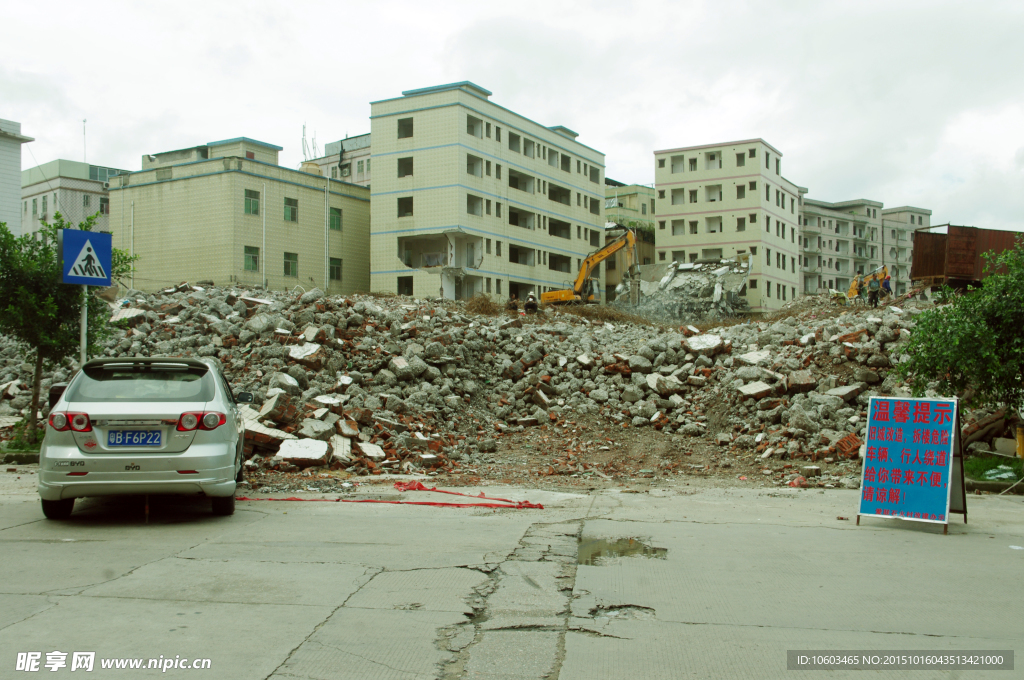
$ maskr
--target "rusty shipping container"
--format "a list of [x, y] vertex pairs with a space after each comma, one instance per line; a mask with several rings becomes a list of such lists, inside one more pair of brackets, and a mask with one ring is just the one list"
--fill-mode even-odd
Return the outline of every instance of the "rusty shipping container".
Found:
[[912, 281], [922, 281], [929, 285], [938, 285], [942, 283], [962, 284], [979, 281], [992, 272], [984, 272], [985, 262], [981, 254], [991, 251], [998, 253], [1013, 248], [1018, 232], [992, 230], [950, 225], [947, 234], [935, 234], [922, 231], [915, 232], [911, 277]]

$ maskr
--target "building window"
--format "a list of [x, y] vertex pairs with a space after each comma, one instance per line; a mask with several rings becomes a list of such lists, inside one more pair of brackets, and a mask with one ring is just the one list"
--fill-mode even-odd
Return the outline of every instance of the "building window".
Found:
[[109, 198], [105, 197], [100, 198], [99, 212], [105, 215], [109, 215], [110, 210], [109, 205]]
[[501, 130], [500, 126], [495, 126], [495, 141], [500, 143], [501, 141]]
[[501, 164], [495, 164], [495, 176], [498, 180], [502, 179], [502, 168]]
[[298, 208], [298, 200], [294, 199], [284, 198], [284, 220], [290, 222], [297, 222]]
[[294, 253], [284, 252], [284, 264], [283, 273], [285, 277], [298, 277], [298, 254]]
[[746, 187], [743, 185], [737, 185], [736, 187], [737, 199], [744, 199], [745, 197]]
[[663, 168], [666, 166], [666, 162], [664, 158], [658, 160], [658, 166], [659, 168]]
[[659, 221], [659, 229], [663, 229], [662, 230], [666, 228], [666, 221], [662, 220], [663, 221]]
[[737, 218], [737, 222], [736, 229], [737, 232], [741, 232], [745, 231], [746, 227], [746, 219], [741, 217]]
[[485, 253], [489, 256], [492, 252], [492, 243], [491, 239], [485, 239]]
[[692, 158], [690, 159], [689, 160], [689, 171], [696, 171], [697, 169], [697, 160], [696, 158]]
[[244, 214], [259, 215], [260, 191], [244, 190]]
[[[85, 208], [89, 208], [90, 206], [91, 200], [91, 196], [88, 194], [83, 194], [83, 207]], [[27, 207], [27, 202], [26, 205]]]
[[659, 257], [659, 261], [664, 261], [666, 255], [664, 251], [662, 251], [658, 253]]
[[333, 281], [342, 281], [342, 258], [329, 258], [329, 279]]
[[736, 154], [736, 163], [737, 167], [745, 167], [745, 156], [742, 152]]
[[766, 184], [766, 192], [765, 199], [766, 201], [770, 201], [771, 199], [770, 186]]
[[48, 195], [43, 195], [41, 200], [42, 204], [41, 211], [42, 209], [42, 214], [46, 215], [48, 210]]
[[[775, 164], [775, 168], [776, 174], [780, 174], [781, 172], [781, 163], [780, 159], [776, 158]], [[785, 295], [784, 294], [783, 299], [785, 299]]]
[[398, 138], [409, 138], [413, 137], [413, 118], [398, 119]]
[[502, 293], [502, 280], [500, 279], [495, 279], [496, 293], [496, 294], [501, 295]]
[[641, 213], [644, 215], [648, 214], [647, 213], [647, 207], [646, 203], [642, 203], [641, 206]]
[[757, 289], [757, 280], [753, 278], [749, 280], [749, 288], [752, 289]]
[[38, 214], [38, 199], [34, 198], [32, 200], [32, 215], [35, 216]]
[[483, 138], [483, 121], [473, 116], [467, 115], [467, 133], [478, 138]]
[[331, 230], [340, 231], [342, 230], [342, 209], [331, 207], [329, 214], [329, 227]]
[[412, 216], [413, 214], [413, 197], [397, 198], [398, 218]]
[[337, 179], [338, 175], [338, 170], [337, 166], [331, 166], [331, 178], [333, 179]]
[[358, 161], [357, 164], [357, 175], [363, 175], [364, 173], [364, 161]]
[[483, 199], [480, 197], [471, 195], [467, 195], [467, 213], [472, 215], [481, 216], [483, 213]]
[[495, 244], [495, 254], [498, 258], [502, 256], [502, 242], [500, 241], [496, 241]]
[[698, 221], [690, 221], [689, 224], [689, 230], [690, 234], [697, 234], [698, 232]]
[[398, 177], [413, 176], [413, 157], [398, 158]]
[[487, 279], [486, 277], [486, 286], [485, 293], [490, 294], [492, 290], [492, 279], [488, 277]]
[[658, 193], [658, 198], [663, 199], [665, 198], [665, 190], [659, 190]]
[[500, 202], [496, 202], [495, 207], [495, 214], [497, 218], [501, 218], [502, 216], [502, 203]]
[[259, 247], [245, 246], [244, 249], [244, 271], [259, 271]]
[[696, 203], [697, 201], [697, 190], [690, 190], [689, 193], [689, 203]]

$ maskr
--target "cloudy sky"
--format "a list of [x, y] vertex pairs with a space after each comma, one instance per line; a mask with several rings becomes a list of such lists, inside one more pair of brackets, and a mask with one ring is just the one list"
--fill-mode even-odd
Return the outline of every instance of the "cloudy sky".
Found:
[[35, 141], [23, 153], [24, 168], [58, 158], [83, 159], [82, 119], [88, 119], [87, 156], [90, 163], [137, 170], [142, 155], [243, 135], [283, 146], [281, 163], [295, 168], [302, 159], [302, 125], [320, 144], [369, 131], [369, 102], [399, 96], [402, 90], [468, 79], [494, 92], [491, 100], [546, 125], [563, 124], [581, 133], [578, 140], [607, 154], [608, 176], [626, 182], [653, 182], [653, 150], [761, 137], [783, 152], [783, 174], [823, 201], [863, 198], [933, 209], [933, 222], [1024, 230], [1024, 2], [856, 1], [638, 1], [396, 2], [251, 2], [86, 3], [57, 0], [44, 6], [6, 2], [2, 30], [5, 56], [0, 61], [0, 118], [17, 120]]

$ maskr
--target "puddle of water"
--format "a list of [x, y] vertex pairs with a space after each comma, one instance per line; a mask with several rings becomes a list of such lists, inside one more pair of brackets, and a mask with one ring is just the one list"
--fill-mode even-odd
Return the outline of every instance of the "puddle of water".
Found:
[[666, 559], [668, 550], [663, 548], [655, 548], [635, 538], [606, 539], [589, 539], [581, 537], [578, 543], [578, 565], [602, 566], [609, 563], [612, 559], [623, 557], [635, 557], [659, 559]]

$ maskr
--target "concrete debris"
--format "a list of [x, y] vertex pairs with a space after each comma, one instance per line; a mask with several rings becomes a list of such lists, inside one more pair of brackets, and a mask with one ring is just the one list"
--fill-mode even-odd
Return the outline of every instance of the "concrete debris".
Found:
[[688, 323], [729, 318], [746, 312], [748, 308], [746, 300], [740, 293], [745, 286], [749, 273], [749, 256], [742, 256], [737, 260], [716, 260], [684, 263], [674, 262], [640, 267], [640, 304], [614, 303], [633, 313], [661, 320], [670, 319]]
[[[313, 290], [303, 294], [181, 285], [152, 295], [132, 289], [110, 308], [123, 322], [102, 351], [105, 356], [208, 356], [218, 359], [234, 391], [254, 394], [254, 404], [240, 406], [246, 426], [245, 453], [248, 469], [286, 471], [320, 468], [356, 475], [395, 473], [452, 474], [479, 469], [518, 438], [559, 437], [572, 423], [595, 422], [712, 446], [715, 454], [772, 465], [766, 478], [783, 485], [791, 474], [774, 463], [849, 459], [866, 437], [866, 404], [871, 395], [909, 395], [891, 370], [927, 301], [901, 300], [901, 308], [832, 308], [825, 298], [802, 298], [769, 320], [752, 320], [711, 328], [680, 324], [673, 328], [596, 321], [554, 310], [529, 319], [472, 315], [461, 302], [363, 295], [340, 297]], [[663, 265], [658, 278], [641, 284], [646, 303], [683, 309], [660, 317], [698, 319], [691, 309], [729, 317], [742, 311], [734, 293], [747, 281], [745, 261]], [[0, 422], [19, 417], [28, 406], [33, 367], [18, 344], [0, 337]], [[526, 465], [537, 475], [596, 475], [567, 453], [551, 463]], [[44, 375], [42, 391], [71, 377], [76, 366], [70, 361]], [[1009, 421], [985, 420], [988, 439], [1005, 432]], [[828, 475], [802, 474], [810, 484], [846, 485]], [[561, 435], [574, 450], [599, 450], [597, 438], [585, 446]], [[601, 477], [615, 477], [618, 468], [604, 467]]]

